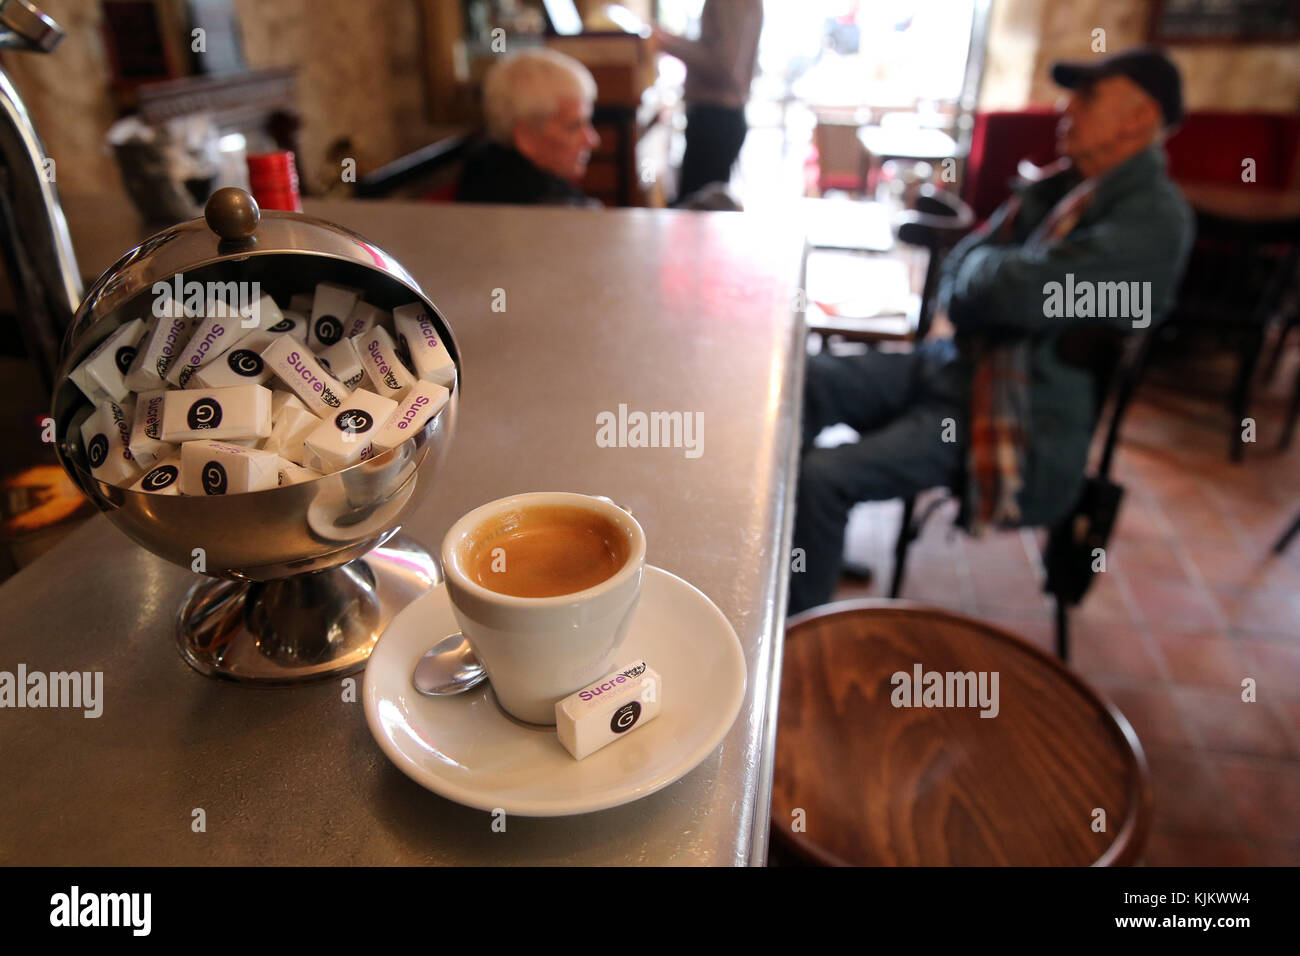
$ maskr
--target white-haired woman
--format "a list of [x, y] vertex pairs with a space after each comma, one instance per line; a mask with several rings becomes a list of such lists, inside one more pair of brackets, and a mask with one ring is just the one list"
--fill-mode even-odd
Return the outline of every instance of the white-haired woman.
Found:
[[590, 154], [601, 140], [590, 122], [597, 87], [590, 73], [580, 62], [550, 49], [532, 48], [506, 56], [489, 70], [484, 81], [483, 95], [488, 141], [469, 156], [456, 193], [458, 201], [524, 204], [542, 203], [581, 205], [599, 205], [576, 188], [585, 173]]

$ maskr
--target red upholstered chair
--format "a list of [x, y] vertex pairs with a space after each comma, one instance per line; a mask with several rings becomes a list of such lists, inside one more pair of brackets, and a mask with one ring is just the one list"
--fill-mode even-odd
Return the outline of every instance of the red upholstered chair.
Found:
[[[1166, 143], [1171, 178], [1180, 183], [1210, 183], [1226, 186], [1236, 185], [1259, 190], [1283, 190], [1296, 187], [1300, 168], [1297, 162], [1297, 153], [1300, 146], [1300, 118], [1297, 114], [1257, 112], [1237, 113], [1205, 111], [1190, 113]], [[1242, 183], [1242, 161], [1246, 158], [1255, 159], [1255, 183]]]
[[[1189, 113], [1166, 143], [1170, 174], [1176, 182], [1245, 186], [1262, 190], [1300, 188], [1300, 114], [1291, 113], [1202, 111]], [[1010, 193], [1009, 182], [1015, 177], [1019, 161], [1026, 159], [1041, 167], [1056, 157], [1055, 134], [1058, 113], [1045, 107], [1017, 111], [976, 113], [961, 196], [972, 207], [978, 221], [984, 221]], [[1242, 183], [1242, 160], [1248, 157], [1256, 160], [1255, 183]]]
[[1058, 114], [1052, 109], [1039, 108], [1019, 111], [976, 113], [960, 197], [973, 209], [977, 222], [983, 222], [1010, 194], [1010, 183], [1016, 177], [1018, 164], [1026, 159], [1041, 167], [1056, 158], [1056, 129]]

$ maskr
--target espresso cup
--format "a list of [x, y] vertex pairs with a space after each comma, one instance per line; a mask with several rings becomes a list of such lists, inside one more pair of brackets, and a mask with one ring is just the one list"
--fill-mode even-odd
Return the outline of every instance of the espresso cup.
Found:
[[448, 596], [461, 630], [484, 666], [500, 705], [512, 716], [530, 723], [555, 725], [555, 703], [613, 669], [640, 593], [645, 559], [645, 534], [633, 516], [606, 499], [571, 493], [541, 492], [506, 497], [472, 510], [453, 525], [443, 541], [441, 553]]

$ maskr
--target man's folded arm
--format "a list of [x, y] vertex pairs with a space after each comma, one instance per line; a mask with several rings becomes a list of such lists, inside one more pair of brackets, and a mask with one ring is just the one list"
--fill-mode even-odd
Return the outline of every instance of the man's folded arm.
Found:
[[1021, 245], [995, 246], [987, 243], [971, 249], [955, 266], [946, 287], [948, 316], [958, 330], [1000, 329], [1032, 333], [1060, 324], [1061, 316], [1047, 306], [1054, 289], [1048, 283], [1059, 283], [1061, 296], [1070, 273], [1077, 289], [1080, 283], [1152, 282], [1147, 307], [1169, 297], [1181, 244], [1177, 229], [1153, 211], [1153, 215], [1100, 222], [1075, 231], [1062, 240], [1031, 248]]

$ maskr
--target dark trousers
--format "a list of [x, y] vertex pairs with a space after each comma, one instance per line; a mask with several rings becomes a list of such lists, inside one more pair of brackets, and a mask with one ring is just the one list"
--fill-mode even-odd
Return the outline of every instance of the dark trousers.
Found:
[[683, 200], [703, 187], [715, 182], [727, 183], [746, 136], [747, 126], [743, 110], [707, 104], [690, 104], [687, 108], [686, 146], [680, 173], [677, 195], [677, 201]]
[[[804, 393], [803, 443], [796, 508], [789, 610], [790, 615], [830, 601], [840, 574], [845, 530], [850, 510], [858, 502], [895, 499], [952, 483], [960, 476], [963, 465], [970, 380], [969, 363], [959, 355], [950, 340], [926, 343], [909, 353], [870, 352], [852, 356], [813, 355], [808, 360]], [[823, 427], [844, 422], [860, 434], [860, 440], [833, 448], [816, 448], [811, 444]]]

